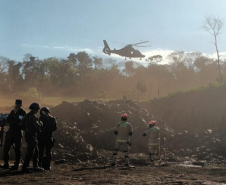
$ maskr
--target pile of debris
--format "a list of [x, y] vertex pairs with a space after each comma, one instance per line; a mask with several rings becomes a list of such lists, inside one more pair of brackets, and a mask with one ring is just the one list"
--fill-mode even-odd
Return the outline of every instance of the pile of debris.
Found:
[[69, 160], [74, 160], [76, 159], [82, 161], [91, 160], [89, 159], [94, 159], [97, 157], [98, 153], [91, 145], [86, 143], [82, 137], [81, 132], [77, 127], [75, 123], [65, 122], [59, 122], [57, 131], [54, 133], [54, 137], [56, 141], [55, 143], [54, 154], [55, 159], [61, 159], [61, 158]]
[[84, 100], [86, 101], [76, 103], [72, 102], [63, 102], [59, 105], [51, 109], [52, 114], [59, 118], [59, 120], [71, 122], [76, 122], [79, 129], [83, 130], [99, 128], [100, 129], [108, 129], [115, 126], [120, 120], [120, 115], [123, 113], [127, 113], [129, 118], [129, 122], [135, 126], [145, 126], [149, 119], [153, 118], [147, 110], [142, 108], [136, 103], [129, 100], [118, 100], [105, 102], [99, 101], [94, 101]]
[[128, 121], [132, 124], [134, 131], [134, 135], [131, 141], [132, 143], [131, 152], [143, 152], [147, 150], [147, 138], [142, 137], [143, 133], [147, 127], [147, 123], [154, 117], [146, 110], [141, 107], [136, 103], [128, 100], [120, 100], [104, 102], [98, 101], [92, 101], [84, 100], [86, 101], [75, 103], [67, 102], [63, 102], [59, 105], [51, 109], [51, 114], [58, 118], [58, 131], [54, 135], [56, 142], [56, 148], [60, 150], [64, 150], [69, 151], [65, 154], [69, 157], [74, 157], [79, 152], [94, 153], [86, 150], [91, 147], [94, 151], [97, 149], [114, 150], [115, 140], [116, 136], [114, 135], [113, 131], [116, 126], [120, 121], [121, 114], [126, 112], [128, 115]]
[[[51, 109], [51, 114], [58, 118], [58, 130], [54, 135], [56, 140], [55, 151], [58, 159], [60, 154], [61, 158], [72, 159], [78, 159], [82, 161], [96, 158], [98, 155], [98, 150], [103, 149], [109, 151], [113, 151], [116, 137], [112, 131], [120, 120], [120, 116], [123, 112], [128, 114], [128, 120], [132, 125], [134, 130], [134, 134], [131, 138], [132, 147], [130, 151], [133, 153], [148, 153], [147, 142], [148, 137], [142, 137], [143, 133], [147, 127], [147, 123], [154, 118], [148, 111], [140, 106], [136, 103], [128, 100], [118, 100], [105, 102], [84, 100], [86, 101], [75, 103], [67, 102], [63, 102], [59, 105]], [[161, 130], [161, 150], [163, 155], [170, 160], [176, 160], [176, 158], [185, 157], [192, 159], [220, 162], [224, 162], [224, 157], [226, 154], [224, 147], [226, 144], [226, 138], [223, 133], [219, 135], [219, 131], [206, 130], [204, 133], [189, 133], [186, 131], [179, 133], [175, 133], [173, 129], [168, 127], [162, 120], [157, 119], [157, 125]]]
[[186, 131], [179, 133], [175, 134], [173, 137], [169, 138], [166, 144], [168, 148], [168, 151], [172, 152], [175, 156], [178, 156], [190, 158], [201, 160], [210, 161], [216, 163], [221, 163], [225, 162], [226, 150], [225, 151], [226, 141], [226, 137], [224, 133], [219, 131], [220, 130], [213, 130], [207, 129], [207, 130], [201, 133], [190, 133]]

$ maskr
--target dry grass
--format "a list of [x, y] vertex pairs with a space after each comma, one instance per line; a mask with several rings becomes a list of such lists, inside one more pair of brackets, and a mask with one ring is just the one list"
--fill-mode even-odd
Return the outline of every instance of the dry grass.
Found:
[[[77, 102], [85, 100], [83, 99], [85, 98], [80, 98], [64, 97], [44, 97], [42, 101], [38, 103], [49, 105], [54, 106], [55, 106], [59, 104], [63, 101]], [[4, 96], [0, 96], [0, 107], [2, 107], [14, 105], [15, 99], [17, 99], [17, 97]], [[30, 103], [32, 103], [31, 101]]]
[[[46, 106], [50, 107], [58, 105], [64, 101], [73, 102], [79, 102], [83, 101], [88, 98], [74, 97], [44, 97], [42, 101], [38, 101], [37, 103], [38, 103], [42, 106]], [[6, 96], [0, 95], [0, 112], [6, 112], [11, 110], [14, 105], [16, 99], [20, 97], [12, 96]], [[28, 106], [33, 102], [35, 102], [35, 100], [33, 101], [24, 101], [23, 103], [23, 107], [27, 110], [28, 110]], [[112, 99], [108, 99], [104, 98], [106, 99], [100, 99], [103, 101], [108, 101]], [[97, 101], [96, 100], [98, 99], [90, 99], [89, 97], [89, 100]]]
[[84, 100], [84, 98], [67, 97], [44, 97], [42, 101], [42, 104], [47, 105], [54, 106], [58, 105], [63, 101], [75, 102], [79, 102]]
[[[74, 102], [78, 102], [82, 101], [87, 98], [70, 97], [44, 97], [42, 101], [38, 102], [41, 106], [54, 106], [58, 105], [64, 101]], [[12, 107], [14, 105], [15, 101], [18, 97], [10, 96], [4, 96], [0, 95], [0, 111], [2, 110], [6, 110], [10, 109], [7, 107]], [[31, 101], [27, 101], [23, 103], [23, 106], [26, 110], [28, 107], [32, 102], [33, 101]]]
[[3, 107], [13, 105], [15, 101], [15, 98], [9, 98], [6, 96], [0, 96], [0, 107]]

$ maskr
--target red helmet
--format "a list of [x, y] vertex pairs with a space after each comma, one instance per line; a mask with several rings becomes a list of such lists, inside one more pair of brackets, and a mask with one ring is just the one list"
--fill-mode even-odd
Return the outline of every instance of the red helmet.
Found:
[[124, 113], [120, 116], [122, 117], [126, 117], [126, 119], [128, 115], [125, 113]]
[[155, 125], [155, 120], [151, 120], [148, 124], [149, 125]]

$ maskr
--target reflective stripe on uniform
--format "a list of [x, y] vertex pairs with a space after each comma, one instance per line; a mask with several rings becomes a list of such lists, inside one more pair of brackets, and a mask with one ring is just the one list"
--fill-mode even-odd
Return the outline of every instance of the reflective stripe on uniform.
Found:
[[126, 142], [125, 143], [129, 141], [127, 140], [117, 140], [117, 142], [124, 142], [122, 143]]
[[158, 143], [149, 143], [149, 146], [158, 146], [160, 144]]

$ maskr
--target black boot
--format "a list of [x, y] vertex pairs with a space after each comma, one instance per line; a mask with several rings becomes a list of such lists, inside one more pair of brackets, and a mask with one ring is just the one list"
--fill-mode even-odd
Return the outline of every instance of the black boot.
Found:
[[9, 168], [11, 169], [9, 170], [13, 170], [17, 171], [19, 168], [19, 164], [15, 164]]
[[8, 163], [3, 164], [5, 165], [1, 165], [1, 168], [5, 169], [9, 169], [10, 168]]
[[34, 170], [35, 172], [44, 171], [44, 169], [40, 167], [36, 166], [38, 167], [34, 167]]
[[51, 167], [45, 167], [44, 170], [51, 170]]

